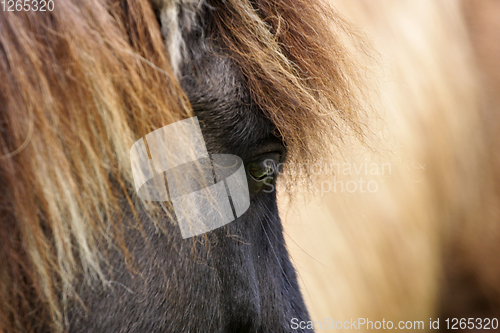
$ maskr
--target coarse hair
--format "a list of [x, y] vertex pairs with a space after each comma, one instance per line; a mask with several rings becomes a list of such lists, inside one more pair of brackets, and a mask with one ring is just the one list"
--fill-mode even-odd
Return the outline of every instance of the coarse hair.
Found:
[[[155, 10], [164, 3], [178, 5], [178, 1], [145, 1], [68, 0], [57, 2], [52, 12], [0, 12], [0, 173], [0, 263], [0, 332], [36, 331], [45, 326], [56, 332], [64, 330], [64, 306], [69, 297], [78, 297], [72, 285], [76, 274], [84, 274], [88, 278], [103, 277], [97, 243], [105, 239], [127, 253], [127, 245], [122, 237], [122, 217], [119, 202], [126, 200], [133, 209], [133, 182], [130, 169], [129, 150], [134, 142], [148, 133], [173, 122], [193, 116], [193, 111], [176, 77], [176, 65], [169, 56]], [[270, 1], [229, 0], [208, 2], [212, 37], [241, 69], [253, 100], [273, 123], [288, 149], [291, 160], [309, 159], [341, 145], [349, 136], [362, 139], [364, 110], [360, 68], [345, 44], [362, 45], [361, 36], [326, 5], [320, 2], [300, 0]]]

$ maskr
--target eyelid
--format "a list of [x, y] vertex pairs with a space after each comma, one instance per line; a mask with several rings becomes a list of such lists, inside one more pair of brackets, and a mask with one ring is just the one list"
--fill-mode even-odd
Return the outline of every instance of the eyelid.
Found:
[[251, 160], [248, 163], [248, 164], [253, 163], [257, 163], [268, 160], [272, 160], [278, 162], [276, 163], [281, 163], [284, 157], [282, 153], [278, 151], [272, 151], [274, 152], [269, 152], [256, 156]]
[[270, 154], [278, 154], [280, 158], [278, 162], [283, 162], [286, 156], [286, 149], [284, 145], [280, 142], [272, 141], [261, 145], [257, 148], [253, 150], [253, 156], [249, 162], [259, 159], [263, 156]]

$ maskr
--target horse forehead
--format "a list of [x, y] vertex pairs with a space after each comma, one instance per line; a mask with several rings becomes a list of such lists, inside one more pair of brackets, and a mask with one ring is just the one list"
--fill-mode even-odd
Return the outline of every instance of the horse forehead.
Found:
[[191, 30], [196, 24], [197, 19], [196, 16], [201, 11], [204, 1], [200, 0], [152, 0], [151, 2], [160, 22], [162, 35], [164, 39], [167, 52], [169, 56], [173, 72], [177, 77], [180, 73], [180, 68], [182, 61], [185, 56], [185, 42], [182, 35], [187, 31]]
[[[222, 51], [219, 44], [220, 40], [215, 40], [205, 31], [207, 27], [206, 6], [203, 6], [203, 1], [190, 0], [186, 1], [164, 1], [154, 0], [153, 4], [161, 25], [161, 30], [167, 52], [174, 72], [191, 103], [195, 114], [199, 117], [208, 147], [224, 147], [229, 150], [222, 149], [227, 153], [244, 154], [270, 135], [276, 127], [263, 114], [253, 101], [240, 69], [229, 56]], [[220, 148], [215, 150], [222, 152]], [[200, 20], [203, 15], [204, 19]]]
[[[220, 56], [212, 56], [208, 53], [201, 64], [198, 57], [193, 62], [189, 62], [183, 67], [182, 72], [181, 84], [193, 107], [195, 114], [200, 118], [209, 149], [214, 146], [222, 146], [228, 149], [219, 152], [236, 154], [242, 157], [270, 135], [275, 128], [271, 121], [264, 117], [260, 109], [253, 101], [250, 93], [239, 70], [228, 57]], [[196, 48], [192, 51], [197, 52]]]

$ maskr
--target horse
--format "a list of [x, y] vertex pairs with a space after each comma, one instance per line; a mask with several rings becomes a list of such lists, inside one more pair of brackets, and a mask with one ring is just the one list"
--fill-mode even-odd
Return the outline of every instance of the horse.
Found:
[[[263, 163], [298, 162], [341, 149], [345, 141], [364, 141], [362, 73], [351, 50], [363, 48], [363, 37], [327, 4], [307, 1], [173, 0], [133, 1], [67, 0], [49, 3], [46, 10], [10, 7], [0, 13], [1, 122], [0, 197], [1, 252], [0, 323], [1, 332], [90, 332], [113, 331], [210, 332], [290, 332], [290, 319], [309, 320], [308, 314], [284, 240], [275, 191], [265, 191], [261, 176], [270, 176], [267, 186], [274, 184], [276, 174]], [[134, 188], [130, 152], [133, 143], [152, 132], [196, 115], [209, 154], [227, 154], [239, 156], [245, 166], [249, 197], [249, 209], [234, 221], [208, 233], [183, 239], [171, 203], [142, 200]], [[189, 136], [175, 141], [189, 147]]]

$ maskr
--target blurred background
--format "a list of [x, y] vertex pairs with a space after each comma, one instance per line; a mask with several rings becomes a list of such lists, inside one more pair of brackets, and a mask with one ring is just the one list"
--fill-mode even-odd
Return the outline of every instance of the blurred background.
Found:
[[315, 165], [299, 166], [321, 176], [321, 180], [307, 194], [297, 193], [291, 202], [286, 192], [301, 192], [300, 187], [282, 182], [279, 192], [281, 215], [284, 221], [287, 242], [312, 319], [320, 321], [326, 318], [343, 321], [360, 318], [391, 321], [425, 321], [425, 330], [429, 330], [429, 320], [440, 318], [440, 330], [445, 331], [445, 318], [500, 318], [500, 126], [500, 0], [376, 0], [331, 0], [338, 11], [364, 33], [374, 52], [364, 60], [367, 65], [366, 75], [376, 114], [368, 125], [374, 130], [373, 144], [377, 149], [355, 149], [344, 156], [327, 156]]

